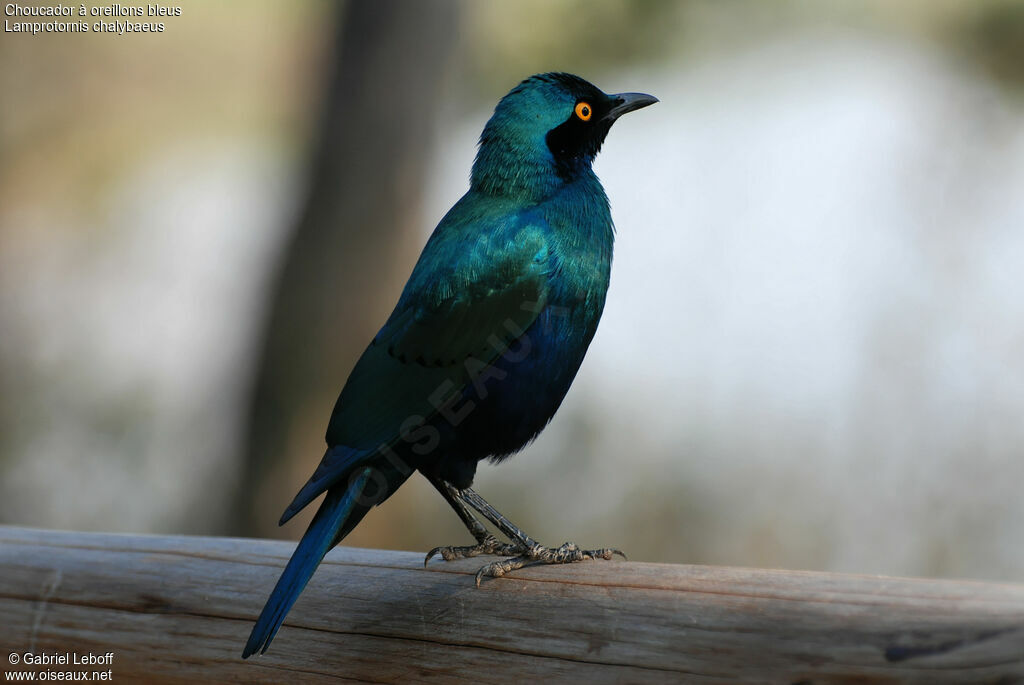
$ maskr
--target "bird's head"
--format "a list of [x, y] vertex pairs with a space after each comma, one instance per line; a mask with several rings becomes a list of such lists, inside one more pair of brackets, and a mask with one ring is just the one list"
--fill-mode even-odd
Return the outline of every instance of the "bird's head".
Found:
[[482, 133], [471, 181], [475, 188], [498, 194], [522, 193], [536, 194], [551, 190], [552, 186], [569, 181], [588, 171], [610, 128], [619, 116], [659, 101], [656, 97], [640, 93], [607, 94], [580, 77], [565, 73], [546, 73], [532, 76], [522, 82], [500, 100]]

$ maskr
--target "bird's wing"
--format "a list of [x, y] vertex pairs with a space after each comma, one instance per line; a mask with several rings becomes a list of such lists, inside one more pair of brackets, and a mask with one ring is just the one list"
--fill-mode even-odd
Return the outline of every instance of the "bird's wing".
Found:
[[[546, 304], [548, 257], [546, 240], [542, 232], [529, 225], [501, 239], [480, 239], [476, 244], [451, 246], [447, 260], [450, 264], [439, 264], [434, 277], [415, 295], [403, 300], [387, 323], [375, 338], [373, 344], [383, 346], [390, 356], [402, 362], [412, 361], [422, 366], [444, 367], [457, 365], [470, 356], [489, 361], [502, 346], [519, 337]], [[456, 250], [465, 250], [464, 255], [450, 254]]]
[[425, 249], [394, 312], [356, 364], [336, 404], [327, 431], [328, 450], [318, 468], [285, 513], [285, 520], [322, 492], [373, 457], [382, 445], [392, 445], [434, 415], [445, 401], [458, 394], [485, 365], [490, 363], [525, 331], [545, 307], [548, 297], [550, 263], [546, 231], [541, 220], [512, 219], [485, 227], [472, 224], [435, 234]]

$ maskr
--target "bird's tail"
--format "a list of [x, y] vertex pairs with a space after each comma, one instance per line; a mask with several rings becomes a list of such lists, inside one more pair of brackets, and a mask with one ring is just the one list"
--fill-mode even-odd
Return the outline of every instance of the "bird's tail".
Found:
[[[342, 483], [329, 489], [324, 500], [301, 540], [272, 592], [251, 633], [241, 657], [246, 658], [257, 652], [262, 654], [266, 651], [291, 608], [327, 552], [355, 527], [373, 505], [361, 501], [367, 483], [375, 469], [368, 466], [355, 471], [345, 487]], [[394, 483], [394, 489], [401, 483]]]

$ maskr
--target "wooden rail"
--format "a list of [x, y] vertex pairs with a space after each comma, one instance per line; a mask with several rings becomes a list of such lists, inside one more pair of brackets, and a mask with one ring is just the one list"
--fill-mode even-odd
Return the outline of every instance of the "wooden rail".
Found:
[[[419, 553], [340, 548], [329, 555], [290, 614], [267, 655], [245, 661], [238, 658], [252, 624], [294, 544], [263, 540], [99, 534], [0, 527], [0, 671], [109, 671], [113, 682], [251, 682], [402, 681], [520, 682], [528, 678], [608, 682], [785, 683], [1024, 683], [1024, 585], [624, 562], [586, 562], [567, 567], [533, 567], [474, 587], [473, 574], [482, 561], [434, 562], [425, 570]], [[13, 666], [9, 654], [26, 654], [113, 655], [110, 666]]]

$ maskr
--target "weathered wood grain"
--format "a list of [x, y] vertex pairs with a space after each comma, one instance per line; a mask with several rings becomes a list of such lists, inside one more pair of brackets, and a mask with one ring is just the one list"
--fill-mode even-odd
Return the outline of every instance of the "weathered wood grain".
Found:
[[343, 548], [331, 552], [290, 614], [267, 655], [244, 661], [239, 656], [252, 624], [294, 545], [262, 540], [79, 533], [0, 527], [0, 670], [20, 670], [8, 663], [8, 653], [114, 653], [113, 682], [136, 682], [516, 681], [540, 677], [605, 682], [781, 683], [1024, 683], [1024, 585], [908, 579], [801, 572], [617, 562], [587, 562], [567, 567], [535, 567], [474, 587], [473, 575], [481, 559], [422, 566], [422, 554]]

